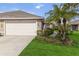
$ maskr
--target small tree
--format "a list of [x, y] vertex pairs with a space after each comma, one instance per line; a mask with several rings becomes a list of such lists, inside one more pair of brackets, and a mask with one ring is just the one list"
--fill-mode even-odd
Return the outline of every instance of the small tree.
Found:
[[60, 36], [60, 40], [66, 43], [69, 39], [67, 33], [68, 35], [68, 22], [74, 17], [79, 15], [77, 12], [79, 10], [77, 8], [79, 4], [72, 4], [74, 3], [70, 4], [69, 3], [65, 4], [60, 4], [60, 6], [56, 5], [55, 4], [53, 10], [51, 10], [46, 14], [50, 15], [47, 17], [47, 21], [50, 22], [55, 21], [57, 23], [58, 27], [58, 35]]

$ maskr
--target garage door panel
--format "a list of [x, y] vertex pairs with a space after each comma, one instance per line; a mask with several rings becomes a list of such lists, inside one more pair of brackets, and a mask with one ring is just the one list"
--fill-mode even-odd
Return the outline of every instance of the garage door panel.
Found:
[[6, 23], [6, 35], [36, 35], [36, 29], [37, 31], [36, 27], [36, 23]]

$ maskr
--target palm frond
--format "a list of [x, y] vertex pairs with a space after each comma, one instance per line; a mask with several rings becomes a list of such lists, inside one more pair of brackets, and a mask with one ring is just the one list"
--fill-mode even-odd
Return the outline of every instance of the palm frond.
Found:
[[62, 7], [60, 8], [59, 9], [58, 5], [54, 5], [54, 9], [49, 11], [47, 14], [48, 14], [47, 21], [51, 22], [52, 21], [56, 21], [60, 19], [61, 18], [66, 18], [68, 20], [76, 16], [79, 16], [79, 13], [76, 12], [79, 10], [78, 7], [79, 4], [75, 4], [71, 3], [73, 4], [67, 3], [64, 4], [61, 4]]

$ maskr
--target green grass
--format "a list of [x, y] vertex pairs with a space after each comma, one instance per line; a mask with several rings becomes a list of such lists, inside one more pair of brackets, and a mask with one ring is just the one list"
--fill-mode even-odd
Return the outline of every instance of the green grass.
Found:
[[56, 45], [51, 43], [46, 43], [48, 42], [41, 41], [35, 38], [25, 49], [21, 52], [20, 56], [79, 56], [79, 33], [75, 33], [69, 37], [73, 38], [71, 39], [74, 40], [76, 42], [78, 43], [76, 43], [72, 46]]

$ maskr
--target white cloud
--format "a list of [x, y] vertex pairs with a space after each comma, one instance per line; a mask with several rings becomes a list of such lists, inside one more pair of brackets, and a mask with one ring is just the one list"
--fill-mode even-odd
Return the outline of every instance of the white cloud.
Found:
[[41, 7], [45, 6], [41, 4], [40, 5], [36, 5], [35, 8], [37, 9], [41, 9]]

